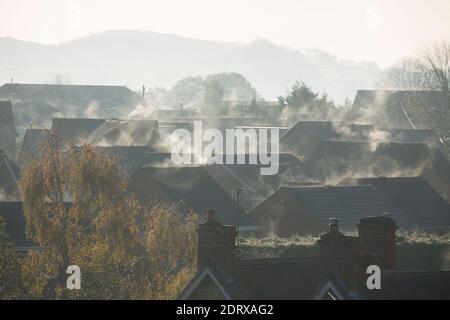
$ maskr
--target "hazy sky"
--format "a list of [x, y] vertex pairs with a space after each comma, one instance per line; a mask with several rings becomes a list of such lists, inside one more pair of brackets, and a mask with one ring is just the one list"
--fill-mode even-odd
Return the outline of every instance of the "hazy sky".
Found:
[[436, 39], [450, 38], [450, 0], [242, 0], [129, 0], [125, 1], [109, 0], [0, 0], [0, 11], [2, 15], [0, 22], [0, 36], [6, 36], [48, 44], [53, 44], [112, 29], [144, 30], [171, 33], [197, 38], [221, 41], [250, 42], [257, 37], [266, 38], [274, 43], [297, 48], [302, 47], [323, 49], [342, 58], [349, 58], [357, 60], [372, 60], [384, 66], [392, 63], [400, 57], [413, 54], [422, 46]]

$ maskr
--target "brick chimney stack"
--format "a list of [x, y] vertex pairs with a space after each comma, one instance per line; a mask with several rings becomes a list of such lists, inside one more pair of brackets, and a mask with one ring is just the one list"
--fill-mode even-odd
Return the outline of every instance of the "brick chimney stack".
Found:
[[329, 231], [326, 233], [321, 235], [319, 242], [319, 261], [320, 275], [322, 279], [326, 278], [329, 274], [333, 274], [339, 276], [346, 284], [350, 291], [358, 291], [361, 272], [360, 265], [361, 249], [359, 239], [356, 237], [345, 236], [339, 229], [339, 220], [335, 218], [331, 218], [329, 225]]
[[391, 219], [386, 212], [383, 216], [362, 218], [358, 224], [359, 236], [361, 242], [367, 251], [378, 259], [382, 265], [381, 267], [390, 270], [396, 270], [396, 231], [398, 227], [393, 219]]
[[205, 223], [199, 225], [198, 232], [198, 267], [202, 267], [208, 265], [216, 267], [227, 275], [232, 275], [235, 269], [236, 228], [233, 226], [225, 226], [223, 225], [215, 219], [215, 210], [211, 209], [207, 209], [207, 219]]

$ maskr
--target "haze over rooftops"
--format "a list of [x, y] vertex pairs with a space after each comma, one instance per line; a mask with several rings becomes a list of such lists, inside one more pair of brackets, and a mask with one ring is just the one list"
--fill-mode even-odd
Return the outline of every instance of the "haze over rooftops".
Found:
[[[207, 172], [204, 167], [200, 166], [174, 167], [168, 167], [160, 166], [156, 167], [148, 166], [144, 166], [137, 170], [131, 178], [130, 185], [130, 190], [136, 194], [141, 202], [147, 203], [157, 196], [162, 200], [170, 202], [176, 202], [183, 201], [187, 207], [193, 210], [199, 214], [204, 214], [206, 210], [212, 208], [216, 210], [217, 220], [224, 224], [232, 225], [236, 224], [236, 203], [231, 197]], [[249, 226], [253, 225], [245, 212], [241, 208], [239, 218], [240, 226]]]
[[125, 86], [109, 85], [84, 85], [62, 84], [41, 84], [7, 83], [0, 87], [0, 97], [11, 95], [18, 99], [33, 100], [43, 100], [66, 99], [74, 99], [74, 102], [79, 102], [89, 100], [95, 100], [99, 101], [112, 99], [118, 95], [129, 96], [135, 95], [136, 94]]
[[[264, 232], [272, 232], [281, 236], [288, 236], [294, 234], [318, 234], [325, 230], [330, 217], [337, 217], [342, 230], [349, 231], [354, 231], [360, 219], [369, 216], [379, 216], [387, 212], [397, 223], [401, 230], [450, 230], [450, 207], [429, 185], [427, 191], [423, 185], [416, 186], [410, 185], [413, 190], [408, 190], [408, 186], [397, 185], [399, 189], [404, 188], [404, 191], [398, 191], [402, 196], [397, 197], [396, 193], [371, 184], [371, 180], [361, 180], [361, 185], [329, 186], [284, 186], [277, 191], [251, 211], [250, 216], [259, 221]], [[406, 196], [401, 192], [407, 192]]]
[[57, 131], [61, 136], [64, 140], [71, 141], [85, 139], [94, 131], [104, 123], [105, 119], [97, 119], [75, 118], [53, 118], [52, 125], [51, 129]]
[[368, 184], [372, 185], [389, 197], [393, 203], [407, 211], [421, 227], [425, 227], [435, 229], [443, 229], [448, 230], [450, 227], [450, 204], [443, 199], [422, 177], [381, 177], [377, 178], [363, 178], [359, 180], [362, 184]]
[[52, 129], [59, 133], [65, 142], [84, 143], [82, 142], [107, 146], [120, 145], [124, 146], [131, 145], [150, 145], [157, 142], [159, 138], [158, 121], [154, 120], [102, 119], [70, 118], [54, 118], [52, 124]]
[[409, 219], [401, 209], [396, 207], [392, 201], [382, 193], [372, 186], [368, 185], [363, 185], [359, 186], [350, 186], [320, 187], [316, 186], [304, 187], [283, 187], [279, 190], [284, 190], [310, 212], [324, 226], [328, 224], [330, 217], [334, 217], [339, 218], [339, 223], [342, 229], [347, 230], [354, 230], [360, 219], [366, 216], [378, 216], [385, 212], [389, 212], [393, 219], [401, 226], [414, 226], [414, 222]]
[[96, 146], [95, 149], [113, 156], [117, 157], [120, 165], [131, 174], [141, 167], [147, 165], [156, 166], [158, 165], [163, 166], [170, 165], [171, 161], [171, 153], [153, 152], [153, 149], [149, 146]]
[[438, 130], [439, 126], [435, 118], [431, 116], [427, 111], [431, 108], [439, 109], [448, 107], [450, 97], [444, 97], [442, 91], [436, 90], [433, 91], [429, 90], [358, 90], [353, 103], [353, 109], [361, 111], [368, 110], [372, 110], [369, 120], [377, 126], [396, 128], [433, 128]]

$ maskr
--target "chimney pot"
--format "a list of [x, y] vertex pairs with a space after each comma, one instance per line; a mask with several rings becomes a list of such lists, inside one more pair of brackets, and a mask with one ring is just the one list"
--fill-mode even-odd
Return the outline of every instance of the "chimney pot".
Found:
[[329, 233], [334, 233], [339, 232], [339, 219], [337, 218], [330, 218], [329, 221]]

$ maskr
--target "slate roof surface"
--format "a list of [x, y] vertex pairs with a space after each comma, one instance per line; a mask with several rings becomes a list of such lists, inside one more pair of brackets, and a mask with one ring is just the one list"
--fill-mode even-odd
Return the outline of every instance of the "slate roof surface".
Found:
[[434, 130], [430, 129], [378, 129], [382, 132], [386, 132], [388, 135], [388, 139], [393, 142], [406, 142], [425, 143], [432, 147], [439, 147], [441, 143], [440, 144], [439, 138]]
[[70, 142], [82, 140], [87, 139], [89, 135], [102, 125], [105, 121], [105, 119], [95, 119], [73, 118], [54, 118], [52, 122], [52, 129], [57, 131], [65, 141]]
[[0, 124], [7, 124], [9, 125], [14, 124], [14, 119], [13, 115], [11, 102], [9, 101], [0, 100]]
[[439, 229], [441, 227], [445, 229], [450, 229], [450, 204], [445, 201], [422, 177], [408, 177], [388, 178], [382, 177], [380, 178], [368, 178], [360, 179], [361, 183], [372, 185], [387, 196], [393, 203], [407, 211], [418, 225], [422, 227], [433, 228]]
[[367, 140], [369, 133], [375, 128], [371, 125], [360, 124], [348, 124], [340, 122], [324, 121], [299, 121], [289, 129], [283, 136], [282, 140], [290, 138], [302, 134], [307, 134], [311, 139], [322, 140]]
[[363, 289], [364, 295], [366, 298], [376, 300], [450, 300], [450, 292], [449, 288], [450, 280], [450, 271], [423, 272], [403, 271], [399, 271], [397, 272], [383, 272], [381, 278], [382, 287], [381, 290], [371, 290]]
[[41, 155], [40, 148], [41, 144], [45, 141], [45, 137], [49, 134], [50, 130], [48, 129], [26, 129], [23, 140], [22, 147], [21, 161], [26, 160], [22, 158], [29, 156], [32, 158], [37, 158]]
[[[313, 178], [322, 177], [321, 179], [336, 176], [350, 177], [353, 176], [377, 176], [406, 175], [411, 176], [416, 175], [420, 175], [424, 169], [435, 164], [436, 156], [435, 151], [431, 150], [426, 144], [420, 143], [400, 143], [392, 142], [373, 144], [367, 142], [353, 141], [320, 141], [312, 154], [304, 163], [307, 168], [305, 173]], [[449, 170], [445, 159], [439, 163], [443, 170]]]
[[[200, 214], [204, 214], [206, 210], [211, 208], [216, 210], [216, 214], [217, 220], [224, 224], [231, 225], [236, 225], [236, 203], [230, 196], [207, 172], [204, 167], [199, 166], [183, 167], [160, 167], [144, 166], [136, 171], [131, 178], [131, 189], [136, 192], [141, 199], [149, 200], [157, 194], [147, 192], [145, 185], [150, 185], [159, 190], [161, 197], [170, 199], [173, 202], [183, 201], [187, 208], [189, 208]], [[239, 218], [239, 226], [249, 226], [253, 225], [247, 215], [241, 208]]]
[[97, 101], [101, 103], [113, 106], [122, 105], [130, 98], [135, 98], [136, 94], [134, 92], [123, 86], [85, 85], [69, 85], [47, 84], [31, 84], [7, 83], [0, 87], [0, 96], [7, 97], [13, 95], [16, 99], [27, 100], [56, 101], [64, 101], [76, 104], [87, 104], [91, 101]]
[[0, 150], [0, 163], [1, 165], [3, 161], [7, 161], [16, 179], [19, 179], [20, 177], [20, 170], [16, 163], [9, 158], [1, 148]]
[[[232, 300], [250, 299], [263, 300], [297, 300], [310, 299], [316, 289], [319, 274], [318, 261], [318, 257], [287, 257], [283, 258], [274, 258], [260, 259], [238, 260], [236, 275], [226, 277], [220, 270], [208, 265], [199, 270], [196, 275], [191, 281], [190, 284], [198, 282], [198, 278], [204, 274], [206, 270], [212, 273]], [[189, 284], [180, 296], [184, 296], [189, 289], [192, 289]]]
[[114, 145], [149, 145], [157, 140], [159, 136], [158, 123], [156, 120], [106, 120], [103, 124], [90, 134], [87, 139], [88, 143], [95, 144], [100, 143], [110, 143]]
[[116, 146], [104, 147], [98, 146], [94, 148], [100, 152], [103, 152], [118, 158], [119, 164], [131, 174], [135, 171], [141, 167], [145, 165], [162, 165], [171, 163], [171, 153], [167, 153], [153, 152], [153, 149], [149, 146]]
[[158, 122], [155, 120], [131, 120], [109, 119], [95, 119], [73, 118], [53, 118], [52, 128], [58, 132], [66, 142], [83, 143], [83, 142], [102, 145], [143, 145], [152, 144], [158, 141], [159, 137]]
[[360, 186], [313, 187], [281, 187], [280, 191], [285, 192], [294, 199], [324, 226], [328, 224], [328, 218], [333, 217], [339, 218], [339, 224], [343, 230], [354, 230], [361, 218], [369, 216], [378, 216], [388, 211], [390, 215], [399, 225], [408, 228], [415, 228], [415, 223], [408, 214], [394, 204], [389, 198], [374, 187], [369, 185], [362, 185]]
[[13, 242], [15, 243], [16, 247], [31, 247], [32, 245], [31, 241], [27, 240], [26, 233], [26, 229], [25, 218], [23, 214], [21, 202], [5, 202], [1, 201], [0, 204], [0, 215], [5, 219], [6, 223], [6, 228]]
[[240, 279], [249, 291], [252, 299], [265, 300], [293, 300], [310, 299], [316, 289], [318, 276], [318, 257], [288, 257], [284, 258], [275, 258], [263, 259], [239, 260]]

